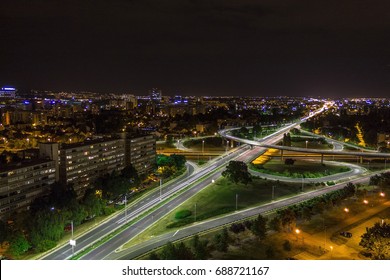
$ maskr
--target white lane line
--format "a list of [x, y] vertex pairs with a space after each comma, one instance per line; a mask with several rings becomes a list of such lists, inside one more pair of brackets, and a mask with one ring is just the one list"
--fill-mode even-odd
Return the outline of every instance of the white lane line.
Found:
[[179, 231], [178, 229], [173, 235], [172, 237], [174, 237]]

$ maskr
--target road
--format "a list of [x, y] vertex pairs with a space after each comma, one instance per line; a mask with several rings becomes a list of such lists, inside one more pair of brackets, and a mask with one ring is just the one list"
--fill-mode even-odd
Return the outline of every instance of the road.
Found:
[[[160, 236], [152, 237], [145, 242], [136, 245], [130, 248], [123, 250], [119, 250], [108, 255], [103, 259], [132, 259], [156, 248], [163, 246], [169, 241], [173, 242], [189, 236], [228, 224], [240, 220], [253, 216], [266, 213], [274, 210], [280, 208], [295, 204], [308, 199], [316, 197], [335, 190], [342, 189], [345, 185], [345, 183], [341, 183], [336, 185], [320, 189], [305, 193], [303, 193], [293, 197], [272, 202], [259, 206], [237, 212], [218, 218], [200, 222], [185, 228], [183, 228], [169, 232]], [[367, 182], [372, 174], [349, 181], [355, 184]]]
[[[182, 179], [176, 184], [169, 185], [165, 187], [163, 192], [155, 191], [149, 195], [135, 202], [127, 208], [126, 217], [122, 212], [83, 235], [75, 238], [77, 243], [75, 253], [81, 251], [115, 230], [123, 226], [124, 223], [133, 220], [152, 208], [154, 209], [132, 225], [121, 232], [108, 241], [96, 248], [90, 249], [92, 250], [81, 258], [84, 259], [103, 259], [114, 251], [131, 238], [141, 232], [155, 221], [163, 216], [168, 212], [209, 184], [211, 180], [216, 179], [221, 175], [222, 167], [226, 165], [230, 160], [250, 161], [266, 150], [260, 146], [250, 150], [244, 145], [236, 149], [236, 150], [214, 160], [197, 173]], [[65, 245], [47, 255], [42, 259], [66, 259], [72, 256], [71, 245]], [[270, 144], [274, 142], [289, 127], [286, 127], [278, 132], [264, 138], [263, 143]], [[190, 184], [194, 184], [190, 188], [176, 196], [167, 202], [163, 201], [173, 196], [180, 190], [187, 188]], [[157, 205], [159, 208], [155, 209]]]
[[[125, 221], [129, 221], [136, 218], [149, 209], [156, 206], [161, 202], [172, 196], [180, 190], [195, 182], [205, 176], [212, 176], [210, 174], [221, 166], [223, 166], [229, 161], [242, 156], [239, 154], [248, 149], [248, 147], [243, 146], [236, 149], [228, 154], [211, 161], [211, 163], [195, 173], [185, 177], [174, 183], [163, 187], [160, 199], [160, 193], [158, 189], [148, 195], [137, 200], [127, 207], [127, 214], [125, 219], [124, 211], [122, 211], [110, 219], [94, 228], [90, 231], [81, 236], [75, 238], [77, 245], [76, 243], [75, 253], [78, 253], [95, 242], [123, 225]], [[42, 259], [57, 260], [70, 258], [72, 255], [71, 245], [65, 244], [64, 246], [60, 247], [43, 257]], [[113, 238], [111, 241], [92, 251], [84, 257], [87, 259], [95, 254], [100, 255], [102, 248], [110, 247], [115, 247], [117, 238]], [[130, 228], [139, 227], [143, 228], [147, 225], [143, 223], [145, 220], [144, 218], [135, 225]], [[149, 219], [157, 219], [157, 216], [148, 215]], [[190, 164], [191, 174], [195, 168]], [[126, 235], [132, 232], [125, 231]]]
[[336, 163], [329, 161], [324, 161], [325, 165], [330, 165], [345, 166], [350, 168], [350, 171], [339, 173], [318, 178], [296, 178], [280, 176], [258, 172], [253, 170], [248, 170], [252, 175], [273, 180], [276, 180], [290, 182], [316, 183], [319, 182], [338, 181], [343, 179], [352, 177], [357, 175], [364, 174], [368, 170], [360, 166], [354, 164], [338, 162]]
[[[390, 158], [390, 153], [384, 153], [369, 151], [371, 152], [365, 152], [345, 151], [337, 149], [329, 150], [318, 149], [306, 148], [294, 147], [277, 145], [271, 144], [264, 140], [270, 137], [274, 137], [274, 135], [272, 134], [268, 136], [257, 141], [253, 140], [243, 139], [229, 134], [230, 131], [240, 129], [238, 128], [231, 128], [229, 129], [225, 129], [218, 132], [221, 136], [231, 140], [254, 146], [259, 146], [268, 148], [272, 148], [280, 150], [292, 151], [297, 152], [318, 154], [325, 155], [343, 155], [363, 157], [382, 158]], [[281, 129], [281, 131], [286, 131], [298, 125], [299, 124], [293, 124]]]
[[[124, 209], [110, 219], [103, 223], [86, 233], [81, 236], [76, 236], [76, 253], [81, 250], [88, 246], [96, 240], [98, 240], [103, 236], [116, 229], [119, 224], [123, 223], [124, 213]], [[138, 199], [130, 204], [127, 209], [127, 213], [129, 213], [128, 219], [133, 215], [137, 215], [149, 205], [151, 201], [159, 200], [160, 196], [159, 188], [157, 189], [149, 194]], [[60, 247], [50, 253], [45, 255], [43, 259], [57, 260], [62, 259], [66, 259], [72, 256], [72, 251], [70, 245], [66, 244], [66, 245]], [[188, 164], [188, 175], [172, 183], [162, 186], [162, 198], [166, 197], [168, 193], [177, 188], [177, 185], [182, 185], [191, 177], [194, 172], [194, 167], [192, 164]]]
[[[232, 159], [244, 161], [249, 161], [256, 157], [260, 151], [261, 148], [250, 150], [246, 150], [243, 154], [241, 150], [239, 150], [220, 160], [223, 162], [214, 164], [209, 168], [197, 174], [195, 174], [193, 180], [192, 180], [184, 184], [189, 185], [193, 182], [198, 181], [190, 188], [166, 203], [161, 207], [149, 213], [140, 220], [117, 235], [108, 242], [104, 244], [80, 258], [84, 260], [104, 259], [133, 237], [134, 237], [150, 226], [156, 221], [160, 219], [167, 214], [173, 209], [184, 202], [204, 188], [208, 186], [212, 181], [220, 177], [223, 169], [215, 171], [218, 167], [223, 166]], [[201, 178], [205, 176], [207, 178]]]

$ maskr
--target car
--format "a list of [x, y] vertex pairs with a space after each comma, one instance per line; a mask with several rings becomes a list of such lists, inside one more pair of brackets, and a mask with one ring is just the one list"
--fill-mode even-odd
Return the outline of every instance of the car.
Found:
[[341, 234], [340, 235], [345, 237], [350, 238], [352, 237], [352, 233], [343, 231], [339, 233]]

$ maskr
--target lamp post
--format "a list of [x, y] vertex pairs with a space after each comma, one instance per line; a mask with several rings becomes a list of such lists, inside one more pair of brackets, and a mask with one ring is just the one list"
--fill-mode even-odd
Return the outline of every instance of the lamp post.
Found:
[[125, 193], [125, 223], [127, 220], [127, 196]]
[[297, 240], [298, 243], [298, 237], [301, 231], [298, 229], [296, 229], [295, 232], [297, 235], [296, 234]]
[[70, 246], [71, 244], [72, 250], [72, 257], [74, 254], [74, 248], [76, 245], [76, 241], [74, 239], [74, 230], [73, 219], [71, 222], [71, 238], [69, 242]]
[[226, 154], [228, 150], [229, 141], [227, 139], [226, 144]]
[[302, 173], [302, 179], [301, 192], [305, 191], [304, 190], [304, 176]]
[[333, 247], [334, 246], [330, 246], [330, 249], [331, 253], [330, 257], [332, 260]]
[[306, 150], [308, 147], [308, 140], [304, 141], [306, 142]]
[[238, 195], [236, 192], [236, 212], [238, 208]]
[[204, 156], [204, 142], [206, 141], [202, 140], [202, 156]]
[[272, 202], [274, 199], [274, 190], [275, 186], [273, 184], [272, 189]]
[[160, 177], [160, 202], [162, 199], [162, 180]]
[[197, 219], [197, 203], [195, 203], [195, 223]]

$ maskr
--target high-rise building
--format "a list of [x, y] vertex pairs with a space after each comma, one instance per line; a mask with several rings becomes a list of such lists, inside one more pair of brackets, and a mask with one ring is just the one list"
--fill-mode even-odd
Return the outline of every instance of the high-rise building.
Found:
[[13, 165], [0, 166], [0, 218], [3, 219], [8, 217], [11, 213], [26, 210], [28, 210], [33, 200], [47, 194], [51, 190], [49, 186], [55, 182], [55, 162], [52, 160], [44, 160], [41, 159], [37, 160], [33, 160], [20, 163]]
[[162, 94], [161, 90], [157, 89], [158, 88], [153, 88], [153, 89], [149, 91], [150, 100], [154, 102], [155, 103], [160, 103], [162, 98]]
[[15, 88], [11, 87], [4, 87], [0, 89], [0, 98], [15, 98], [16, 96], [16, 92], [17, 90]]
[[92, 186], [96, 179], [109, 173], [122, 170], [125, 166], [125, 148], [123, 139], [100, 139], [84, 142], [85, 143], [63, 144], [58, 149], [58, 143], [40, 143], [41, 156], [47, 156], [51, 159], [55, 160], [58, 167], [57, 177], [59, 182], [66, 184], [72, 184], [79, 198], [82, 197], [87, 189]]
[[134, 135], [124, 134], [122, 135], [125, 140], [125, 159], [126, 165], [132, 164], [135, 168], [139, 174], [144, 174], [148, 172], [152, 171], [155, 166], [156, 158], [156, 138], [152, 135], [140, 135], [136, 136]]

